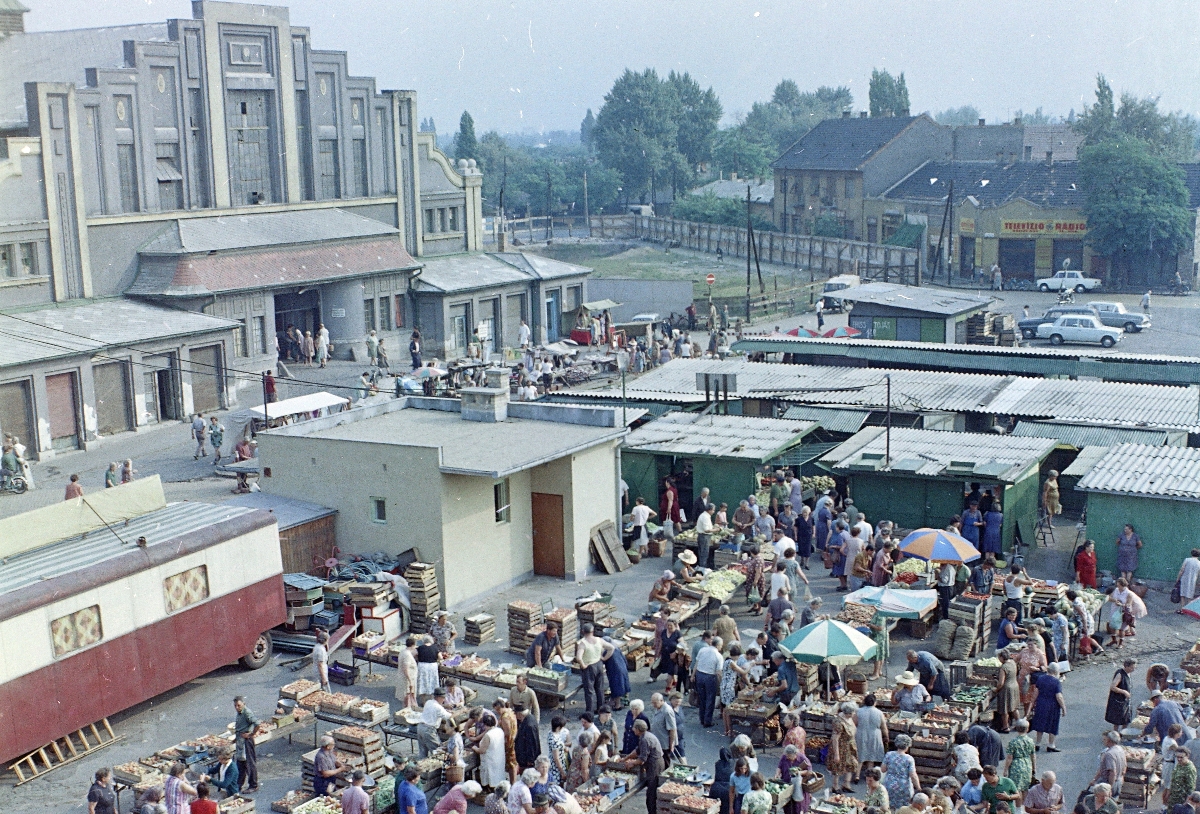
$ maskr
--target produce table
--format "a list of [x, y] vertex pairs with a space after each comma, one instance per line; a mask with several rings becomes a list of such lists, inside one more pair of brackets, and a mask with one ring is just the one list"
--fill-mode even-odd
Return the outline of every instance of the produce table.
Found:
[[[567, 678], [567, 687], [562, 690], [553, 690], [540, 686], [535, 686], [533, 682], [529, 682], [529, 687], [534, 690], [538, 697], [539, 703], [548, 702], [543, 705], [545, 709], [552, 709], [559, 705], [564, 705], [582, 690], [582, 680], [575, 680], [573, 674]], [[511, 690], [514, 685], [497, 681], [492, 678], [460, 671], [442, 664], [439, 668], [439, 674], [443, 677], [453, 677], [462, 682], [467, 682], [483, 686], [495, 687], [504, 690]]]

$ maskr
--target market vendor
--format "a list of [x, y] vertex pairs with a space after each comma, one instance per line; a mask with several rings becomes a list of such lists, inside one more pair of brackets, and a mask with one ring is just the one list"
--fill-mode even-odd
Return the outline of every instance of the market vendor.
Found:
[[646, 812], [657, 812], [657, 793], [661, 773], [666, 769], [662, 744], [649, 730], [649, 725], [643, 718], [634, 721], [634, 733], [638, 740], [636, 750], [631, 757], [631, 764], [638, 767], [646, 788]]
[[452, 719], [451, 715], [443, 705], [446, 695], [445, 690], [438, 686], [433, 693], [433, 697], [426, 701], [417, 728], [417, 738], [420, 758], [423, 759], [442, 745], [437, 730], [443, 720]]
[[699, 582], [702, 578], [697, 572], [696, 565], [698, 560], [696, 554], [689, 550], [684, 549], [676, 559], [672, 567], [675, 574], [675, 582], [687, 584]]
[[893, 701], [902, 711], [913, 712], [924, 712], [933, 707], [932, 698], [926, 687], [921, 684], [919, 674], [910, 670], [895, 677], [896, 689], [893, 695]]
[[448, 677], [445, 681], [445, 687], [446, 697], [444, 703], [445, 708], [449, 710], [462, 709], [465, 705], [465, 695], [462, 687], [458, 686], [458, 681], [453, 677]]
[[238, 767], [234, 762], [234, 753], [232, 748], [222, 750], [218, 764], [212, 771], [208, 783], [219, 790], [223, 798], [235, 795], [239, 792], [239, 774]]
[[670, 596], [672, 588], [674, 588], [675, 573], [670, 570], [665, 570], [659, 579], [655, 581], [649, 593], [648, 601], [652, 612], [658, 611], [660, 607], [670, 601]]
[[314, 792], [318, 795], [325, 795], [335, 786], [337, 777], [350, 771], [350, 767], [339, 763], [336, 756], [335, 740], [332, 736], [326, 735], [321, 737], [320, 748], [314, 758]]
[[748, 536], [756, 518], [755, 514], [751, 508], [748, 500], [742, 500], [734, 514], [732, 520], [732, 524], [735, 532]]
[[527, 650], [525, 656], [526, 667], [541, 667], [548, 664], [555, 654], [561, 659], [565, 658], [558, 632], [558, 624], [554, 622], [548, 622], [544, 631], [538, 633]]
[[540, 722], [540, 705], [536, 693], [528, 685], [527, 676], [523, 673], [517, 675], [515, 687], [509, 693], [509, 700], [515, 706], [519, 704], [525, 707], [529, 712], [536, 727]]
[[938, 658], [928, 651], [917, 651], [909, 649], [906, 653], [908, 670], [919, 673], [921, 683], [931, 696], [938, 695], [944, 700], [949, 700], [952, 693], [945, 666]]
[[765, 689], [765, 695], [770, 698], [775, 699], [785, 704], [789, 704], [799, 691], [799, 685], [797, 672], [795, 664], [786, 658], [785, 654], [777, 649], [772, 655], [772, 661], [775, 667], [775, 674], [779, 681], [779, 685]]
[[429, 627], [428, 632], [441, 655], [452, 655], [455, 649], [454, 641], [457, 636], [457, 632], [450, 619], [449, 611], [443, 610], [438, 612], [435, 623]]

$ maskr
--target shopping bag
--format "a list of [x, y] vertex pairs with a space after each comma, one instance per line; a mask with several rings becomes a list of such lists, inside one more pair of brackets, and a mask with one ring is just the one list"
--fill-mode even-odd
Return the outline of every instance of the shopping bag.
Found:
[[1177, 579], [1172, 589], [1170, 596], [1170, 601], [1175, 604], [1181, 603], [1181, 582]]

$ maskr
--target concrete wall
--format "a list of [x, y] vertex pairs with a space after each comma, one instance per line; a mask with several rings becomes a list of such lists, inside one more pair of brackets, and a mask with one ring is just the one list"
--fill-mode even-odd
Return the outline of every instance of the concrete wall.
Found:
[[[623, 278], [598, 278], [593, 276], [587, 281], [587, 296], [592, 302], [607, 298], [623, 304], [611, 311], [616, 324], [628, 322], [636, 314], [657, 312], [664, 318], [672, 313], [683, 314], [689, 303], [693, 302], [693, 283], [688, 281], [627, 279]], [[707, 315], [698, 313], [698, 319], [703, 320]]]
[[1144, 542], [1134, 577], [1173, 582], [1182, 561], [1196, 544], [1193, 535], [1178, 531], [1194, 529], [1200, 521], [1200, 502], [1134, 496], [1087, 493], [1088, 537], [1096, 541], [1098, 568], [1116, 572], [1116, 540], [1126, 523], [1132, 524]]
[[877, 196], [911, 172], [922, 163], [929, 160], [949, 160], [952, 150], [950, 130], [925, 117], [919, 117], [889, 145], [869, 159], [863, 166], [863, 188], [859, 193], [864, 197]]
[[532, 575], [533, 565], [531, 497], [533, 479], [530, 472], [522, 472], [509, 477], [510, 519], [508, 523], [496, 523], [492, 478], [448, 475], [441, 476], [443, 500], [441, 509], [444, 540], [444, 565], [439, 569], [444, 601], [449, 607], [462, 607], [472, 600], [520, 582]]
[[571, 518], [567, 526], [569, 534], [566, 555], [566, 574], [578, 580], [584, 579], [590, 570], [591, 558], [589, 547], [591, 530], [605, 521], [611, 521], [619, 530], [621, 526], [617, 508], [620, 493], [618, 455], [619, 442], [615, 441], [574, 455], [570, 459]]

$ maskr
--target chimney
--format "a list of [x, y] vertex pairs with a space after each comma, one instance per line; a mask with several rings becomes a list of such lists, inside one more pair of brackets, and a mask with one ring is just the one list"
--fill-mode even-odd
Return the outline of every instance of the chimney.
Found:
[[978, 126], [980, 127], [984, 127], [986, 123], [986, 119], [982, 117], [978, 119]]
[[507, 387], [492, 387], [476, 387], [460, 388], [459, 392], [461, 396], [461, 415], [462, 420], [486, 423], [495, 423], [507, 421], [507, 407], [509, 399], [509, 391]]
[[0, 39], [14, 33], [21, 33], [25, 32], [23, 15], [30, 10], [15, 0], [11, 2], [0, 2]]
[[860, 119], [864, 119], [868, 118], [869, 114], [868, 111], [864, 110], [859, 112], [859, 117]]
[[1046, 162], [1047, 166], [1053, 166], [1053, 151], [1047, 150], [1045, 154]]
[[734, 182], [736, 182], [738, 179], [737, 173], [731, 171], [730, 176], [730, 180]]
[[842, 113], [842, 117], [843, 119], [847, 119], [851, 118], [851, 111], [845, 109]]

